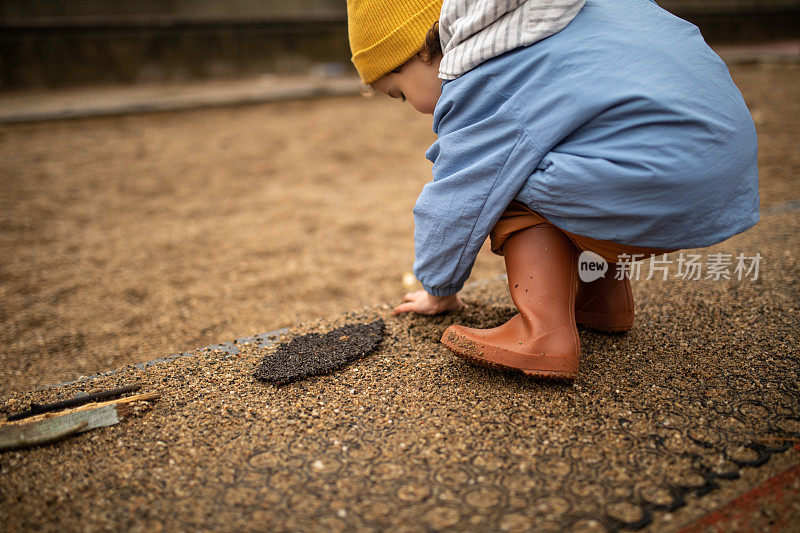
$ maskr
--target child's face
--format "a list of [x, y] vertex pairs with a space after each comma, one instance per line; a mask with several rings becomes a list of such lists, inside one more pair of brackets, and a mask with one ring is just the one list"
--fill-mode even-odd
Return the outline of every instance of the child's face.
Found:
[[425, 114], [432, 114], [441, 94], [441, 81], [438, 77], [439, 64], [442, 56], [435, 57], [429, 64], [425, 62], [417, 55], [394, 71], [389, 73], [372, 83], [373, 88], [394, 98], [401, 98], [409, 101], [416, 110]]

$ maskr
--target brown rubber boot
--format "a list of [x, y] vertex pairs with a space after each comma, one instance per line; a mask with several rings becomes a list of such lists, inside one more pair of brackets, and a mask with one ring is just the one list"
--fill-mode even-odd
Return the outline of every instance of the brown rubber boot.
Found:
[[616, 264], [610, 263], [606, 276], [588, 283], [579, 280], [576, 298], [575, 314], [577, 323], [589, 328], [606, 332], [624, 332], [630, 330], [634, 321], [634, 303], [630, 280], [626, 277], [621, 280], [615, 279], [616, 270]]
[[471, 361], [488, 366], [518, 369], [529, 375], [557, 378], [574, 379], [577, 373], [580, 350], [574, 311], [577, 282], [577, 250], [572, 243], [560, 230], [548, 223], [515, 232], [505, 241], [503, 248], [511, 297], [519, 313], [506, 323], [496, 328], [484, 330], [452, 325], [444, 333], [442, 341], [450, 350]]

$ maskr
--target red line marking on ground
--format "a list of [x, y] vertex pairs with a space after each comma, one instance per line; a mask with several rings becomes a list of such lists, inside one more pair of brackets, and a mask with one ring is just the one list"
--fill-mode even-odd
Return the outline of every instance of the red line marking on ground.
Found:
[[[800, 498], [800, 465], [796, 465], [775, 476], [736, 498], [724, 506], [710, 513], [694, 523], [682, 529], [678, 533], [695, 533], [707, 531], [725, 532], [730, 531], [770, 531], [785, 530], [789, 526], [787, 512]], [[779, 516], [785, 518], [771, 523], [766, 522], [760, 511], [768, 505]], [[800, 443], [793, 448], [800, 451]]]

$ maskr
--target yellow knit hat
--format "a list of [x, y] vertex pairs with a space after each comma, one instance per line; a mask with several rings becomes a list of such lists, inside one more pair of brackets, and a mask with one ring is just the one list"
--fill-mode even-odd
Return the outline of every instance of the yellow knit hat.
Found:
[[352, 54], [351, 59], [364, 83], [369, 84], [405, 63], [421, 50], [427, 32], [439, 18], [443, 0], [347, 0], [349, 37]]

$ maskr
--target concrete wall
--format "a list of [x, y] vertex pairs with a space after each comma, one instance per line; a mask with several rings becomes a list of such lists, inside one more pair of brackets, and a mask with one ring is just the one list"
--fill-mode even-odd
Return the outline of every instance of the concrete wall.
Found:
[[102, 19], [106, 21], [123, 21], [139, 17], [178, 17], [197, 20], [256, 19], [290, 17], [299, 18], [319, 16], [323, 14], [341, 14], [344, 10], [345, 0], [86, 0], [1, 0], [0, 5], [0, 18], [7, 21], [60, 20]]
[[[51, 87], [103, 83], [126, 83], [248, 76], [264, 73], [306, 73], [315, 63], [335, 63], [352, 72], [347, 36], [345, 0], [0, 0], [0, 89], [32, 87]], [[698, 25], [711, 43], [752, 42], [800, 37], [800, 0], [660, 0], [662, 6]]]
[[69, 86], [99, 83], [128, 83], [250, 76], [265, 73], [305, 73], [316, 63], [333, 63], [349, 65], [349, 53], [345, 21], [315, 21], [276, 22], [272, 21], [212, 23], [179, 22], [166, 24], [82, 26], [18, 27], [0, 31], [0, 88]]
[[349, 69], [349, 51], [346, 33], [346, 13], [343, 0], [71, 0], [0, 0], [0, 88], [69, 86], [96, 83], [127, 83], [249, 76], [265, 73], [305, 73], [316, 63], [338, 63]]
[[659, 5], [698, 26], [707, 42], [719, 44], [764, 42], [800, 38], [800, 0], [656, 0]]
[[[133, 16], [177, 15], [208, 20], [217, 19], [251, 17], [260, 18], [282, 16], [302, 17], [327, 12], [344, 13], [345, 0], [1, 0], [0, 5], [0, 19], [7, 20], [94, 17], [104, 17], [122, 19]], [[659, 5], [674, 12], [731, 12], [797, 9], [797, 0], [658, 0]]]

